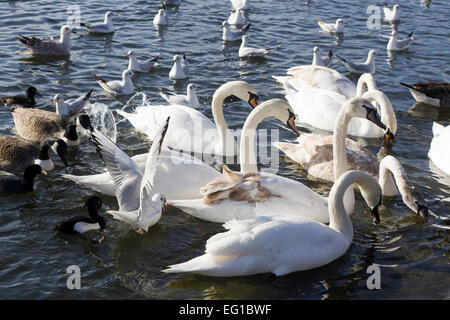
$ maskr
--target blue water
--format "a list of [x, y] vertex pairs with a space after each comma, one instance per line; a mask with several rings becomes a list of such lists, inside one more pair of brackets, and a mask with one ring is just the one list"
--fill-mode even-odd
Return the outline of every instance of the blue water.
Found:
[[[313, 46], [320, 46], [325, 54], [330, 47], [337, 54], [361, 61], [371, 48], [377, 51], [375, 78], [378, 86], [389, 98], [394, 107], [398, 122], [398, 131], [393, 149], [389, 152], [400, 160], [413, 184], [424, 193], [432, 210], [442, 216], [450, 216], [450, 180], [431, 163], [427, 156], [432, 135], [431, 128], [434, 120], [448, 126], [450, 112], [427, 106], [417, 105], [406, 88], [400, 86], [399, 82], [414, 82], [423, 80], [450, 81], [448, 20], [450, 7], [447, 2], [433, 1], [428, 8], [418, 1], [399, 1], [403, 8], [398, 29], [401, 37], [413, 30], [418, 40], [408, 51], [397, 54], [391, 62], [385, 49], [391, 26], [383, 21], [379, 30], [367, 30], [367, 8], [373, 1], [314, 1], [307, 7], [303, 1], [252, 1], [252, 10], [245, 15], [253, 23], [248, 34], [251, 45], [262, 47], [279, 47], [264, 60], [240, 61], [237, 53], [239, 44], [222, 44], [221, 22], [227, 18], [231, 9], [228, 1], [211, 0], [207, 1], [183, 0], [180, 8], [168, 8], [170, 25], [158, 31], [151, 23], [160, 1], [80, 1], [81, 21], [93, 22], [102, 20], [106, 10], [113, 10], [121, 15], [115, 19], [116, 32], [111, 36], [92, 36], [81, 30], [73, 37], [71, 59], [31, 59], [21, 54], [23, 48], [15, 38], [17, 34], [40, 36], [57, 36], [61, 25], [67, 20], [68, 1], [1, 1], [0, 6], [0, 94], [20, 94], [29, 85], [34, 84], [43, 95], [38, 101], [40, 109], [55, 110], [50, 101], [57, 92], [73, 98], [94, 88], [91, 101], [105, 104], [112, 110], [122, 108], [130, 97], [116, 99], [105, 96], [90, 74], [94, 72], [110, 79], [119, 78], [128, 61], [123, 56], [132, 48], [141, 57], [160, 55], [159, 67], [135, 80], [136, 92], [144, 93], [152, 104], [166, 104], [158, 95], [158, 88], [183, 93], [188, 81], [174, 84], [168, 77], [173, 55], [185, 52], [190, 60], [190, 81], [204, 86], [198, 91], [202, 112], [212, 119], [210, 105], [214, 91], [225, 82], [239, 79], [247, 81], [258, 91], [261, 101], [273, 98], [283, 98], [283, 93], [270, 76], [284, 74], [289, 67], [311, 63]], [[96, 244], [76, 236], [61, 236], [52, 229], [56, 222], [75, 215], [83, 214], [82, 203], [93, 192], [59, 177], [65, 170], [57, 160], [55, 170], [47, 177], [38, 177], [36, 192], [24, 195], [2, 195], [0, 199], [0, 298], [50, 299], [54, 298], [139, 299], [381, 299], [408, 298], [441, 299], [450, 297], [449, 262], [449, 233], [416, 216], [402, 202], [400, 196], [384, 200], [381, 212], [382, 224], [373, 226], [365, 205], [359, 196], [352, 220], [355, 227], [354, 242], [345, 255], [329, 265], [313, 270], [295, 273], [273, 280], [267, 275], [221, 279], [186, 275], [168, 275], [161, 272], [164, 267], [201, 255], [208, 237], [224, 230], [220, 225], [199, 220], [173, 208], [147, 234], [139, 235], [105, 214], [108, 221], [104, 242]], [[71, 152], [69, 159], [75, 174], [89, 174], [103, 171], [103, 166], [89, 140], [85, 139], [78, 150]], [[133, 130], [127, 121], [118, 123], [118, 145], [132, 155], [146, 152], [149, 143]], [[332, 185], [311, 180], [299, 166], [281, 156], [281, 175], [300, 181], [327, 196]], [[232, 128], [241, 128], [249, 111], [244, 102], [226, 103], [225, 115]], [[344, 39], [340, 39], [320, 33], [315, 17], [331, 22], [340, 17], [347, 22]], [[367, 290], [367, 267], [374, 263], [381, 265], [381, 290]], [[70, 265], [79, 265], [82, 275], [81, 290], [68, 290], [66, 269]], [[10, 135], [14, 126], [10, 113], [0, 107], [0, 135]], [[379, 153], [381, 140], [362, 141], [375, 153]], [[116, 199], [102, 196], [105, 209], [117, 208]], [[344, 75], [349, 72], [336, 60], [332, 66]], [[279, 127], [274, 119], [262, 123], [263, 128]], [[129, 102], [132, 109], [142, 101], [140, 94]], [[282, 131], [280, 139], [293, 139], [292, 134]]]

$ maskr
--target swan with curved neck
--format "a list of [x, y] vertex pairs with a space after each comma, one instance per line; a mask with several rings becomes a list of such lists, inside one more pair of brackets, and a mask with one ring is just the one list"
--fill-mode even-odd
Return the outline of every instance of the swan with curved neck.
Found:
[[[313, 191], [302, 183], [283, 177], [265, 172], [257, 172], [254, 138], [257, 126], [264, 118], [275, 117], [284, 123], [297, 134], [294, 123], [295, 117], [288, 103], [280, 99], [272, 99], [261, 104], [250, 113], [244, 125], [241, 138], [241, 151], [240, 155], [241, 167], [241, 172], [232, 172], [226, 167], [222, 176], [212, 181], [201, 189], [203, 197], [199, 199], [168, 201], [170, 204], [192, 215], [204, 220], [216, 222], [225, 222], [231, 219], [245, 219], [257, 215], [272, 214], [276, 212], [285, 215], [293, 215], [304, 214], [314, 220], [326, 223], [328, 219], [327, 199]], [[374, 108], [369, 101], [362, 98], [353, 98], [346, 103], [342, 110], [341, 120], [345, 126], [352, 117], [363, 117], [382, 125]], [[345, 142], [346, 130], [342, 127], [334, 132], [337, 137], [335, 143], [338, 154], [336, 157], [338, 170], [336, 174], [340, 175], [348, 170], [345, 149]], [[346, 209], [350, 215], [353, 210], [354, 201], [346, 200]]]
[[[421, 194], [417, 192], [408, 179], [404, 169], [398, 160], [392, 156], [387, 156], [379, 163], [377, 157], [371, 154], [370, 151], [360, 146], [350, 139], [345, 139], [345, 123], [341, 122], [342, 127], [335, 131], [333, 139], [335, 149], [331, 144], [331, 135], [326, 137], [308, 134], [303, 134], [299, 139], [299, 144], [281, 143], [282, 142], [274, 143], [274, 145], [285, 152], [288, 156], [297, 161], [307, 170], [308, 174], [324, 180], [333, 181], [342, 174], [347, 166], [351, 169], [361, 170], [367, 172], [373, 177], [378, 179], [383, 192], [383, 196], [395, 196], [400, 193], [403, 201], [412, 211], [423, 217], [428, 217], [428, 208], [426, 202]], [[354, 199], [349, 188], [346, 202], [349, 213], [352, 210]], [[308, 153], [312, 150], [321, 150], [321, 154], [314, 154]], [[309, 163], [307, 159], [316, 159], [317, 163]], [[346, 155], [344, 152], [344, 143], [346, 143], [347, 148]], [[354, 162], [348, 163], [348, 158]], [[313, 142], [308, 146], [308, 141]]]
[[[377, 90], [375, 81], [372, 75], [368, 73], [363, 74], [359, 79], [356, 86], [348, 79], [339, 73], [329, 68], [318, 66], [300, 66], [289, 69], [288, 72], [291, 76], [285, 77], [274, 77], [282, 83], [286, 92], [286, 98], [289, 102], [298, 118], [301, 123], [310, 125], [316, 128], [328, 131], [333, 131], [336, 118], [340, 108], [349, 99], [357, 96], [361, 96], [366, 92]], [[359, 136], [369, 138], [383, 137], [385, 133], [366, 121], [358, 119], [355, 119], [349, 127], [349, 135]], [[391, 122], [396, 122], [395, 115], [389, 100], [384, 95], [385, 106], [381, 106], [381, 103], [377, 101], [381, 108], [391, 108], [386, 114], [386, 123]]]
[[[240, 147], [240, 167], [241, 165], [240, 173], [243, 174], [258, 172], [256, 155], [255, 136], [257, 127], [265, 118], [274, 117], [285, 123], [289, 129], [290, 129], [298, 136], [300, 135], [294, 123], [295, 119], [295, 116], [290, 107], [286, 104], [284, 100], [278, 99], [272, 99], [270, 103], [266, 104], [255, 112], [251, 112], [245, 122], [242, 131]], [[282, 117], [280, 119], [280, 109], [279, 104], [284, 105], [288, 115], [287, 120]]]
[[172, 126], [168, 131], [165, 140], [164, 146], [177, 150], [202, 154], [214, 154], [217, 156], [235, 156], [237, 152], [237, 147], [233, 134], [228, 128], [223, 112], [223, 103], [225, 99], [230, 96], [234, 96], [249, 103], [254, 109], [258, 104], [258, 97], [254, 88], [244, 81], [231, 81], [221, 86], [214, 94], [211, 106], [214, 120], [213, 122], [200, 112], [190, 107], [179, 105], [175, 105], [141, 106], [136, 108], [135, 113], [129, 113], [119, 110], [116, 111], [125, 118], [129, 120], [136, 130], [145, 134], [152, 140], [156, 133], [155, 129], [156, 125], [162, 122], [164, 117], [171, 116]]
[[379, 175], [379, 183], [385, 196], [396, 196], [400, 192], [403, 201], [412, 211], [425, 218], [428, 216], [428, 208], [422, 195], [418, 192], [417, 192], [408, 179], [405, 171], [403, 167], [395, 157], [389, 155], [384, 157], [380, 164]]
[[[236, 96], [242, 100], [247, 101], [252, 108], [258, 107], [258, 97], [255, 90], [243, 81], [232, 81], [222, 85], [214, 94], [211, 105], [213, 118], [217, 128], [218, 139], [216, 149], [216, 154], [223, 155], [233, 155], [237, 154], [237, 147], [234, 140], [234, 135], [230, 132], [225, 119], [223, 111], [223, 103], [226, 98], [233, 95]], [[230, 154], [229, 149], [229, 144], [233, 144], [233, 154]], [[229, 137], [233, 137], [231, 141]]]
[[[231, 155], [236, 154], [236, 146], [233, 135], [225, 141], [217, 142], [221, 131], [221, 139], [230, 134], [223, 114], [222, 105], [225, 98], [231, 95], [244, 99], [253, 107], [258, 104], [256, 91], [250, 85], [243, 81], [232, 81], [221, 86], [214, 95], [212, 105], [213, 113], [217, 126], [198, 111], [189, 107], [176, 105], [144, 107], [138, 107], [136, 115], [118, 110], [117, 111], [131, 122], [134, 126], [152, 137], [152, 133], [147, 131], [146, 125], [149, 121], [144, 119], [149, 118], [157, 123], [164, 115], [171, 116], [172, 127], [181, 126], [194, 127], [193, 120], [203, 121], [203, 129], [209, 129], [214, 133], [217, 131], [216, 139], [211, 142], [214, 146], [218, 145], [217, 150], [221, 150], [221, 145], [229, 148], [222, 154]], [[163, 148], [155, 179], [155, 184], [168, 200], [185, 199], [195, 199], [201, 197], [200, 188], [222, 175], [209, 165], [192, 156]], [[111, 176], [108, 172], [99, 174], [82, 176], [68, 175], [62, 175], [66, 178], [100, 193], [111, 196], [115, 196], [116, 187]], [[132, 157], [140, 169], [144, 171], [147, 154], [140, 154]], [[169, 139], [171, 132], [169, 127], [165, 140]], [[207, 150], [205, 146], [201, 146], [200, 152]], [[192, 122], [186, 124], [185, 119]], [[212, 147], [209, 152], [216, 150]], [[177, 123], [177, 117], [181, 118]], [[193, 137], [194, 131], [191, 131]]]
[[169, 273], [192, 273], [210, 276], [219, 276], [224, 277], [250, 275], [262, 273], [272, 273], [277, 276], [282, 276], [292, 272], [312, 269], [328, 264], [345, 254], [353, 240], [353, 225], [344, 208], [344, 192], [353, 184], [358, 185], [366, 202], [371, 209], [373, 217], [375, 223], [379, 223], [378, 209], [381, 202], [381, 190], [378, 184], [372, 177], [361, 171], [349, 171], [340, 177], [331, 189], [328, 208], [330, 225], [326, 225], [301, 216], [261, 216], [245, 220], [233, 220], [228, 222], [223, 226], [229, 231], [217, 234], [207, 240], [205, 254], [186, 262], [170, 266], [162, 272]]

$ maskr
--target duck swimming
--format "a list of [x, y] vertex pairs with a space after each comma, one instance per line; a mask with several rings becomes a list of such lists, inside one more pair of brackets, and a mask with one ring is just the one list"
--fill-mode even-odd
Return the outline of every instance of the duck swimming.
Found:
[[62, 222], [58, 223], [55, 227], [55, 229], [62, 233], [69, 234], [75, 234], [77, 233], [82, 234], [90, 230], [104, 229], [106, 225], [106, 220], [97, 213], [102, 208], [102, 201], [98, 196], [93, 196], [88, 199], [83, 207], [88, 211], [89, 217], [83, 216], [78, 216]]

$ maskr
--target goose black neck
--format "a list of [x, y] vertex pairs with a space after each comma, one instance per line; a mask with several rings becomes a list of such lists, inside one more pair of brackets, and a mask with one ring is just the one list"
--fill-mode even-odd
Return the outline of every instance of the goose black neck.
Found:
[[64, 134], [64, 137], [71, 141], [75, 141], [78, 140], [77, 130], [76, 129], [76, 125], [69, 125]]
[[49, 146], [47, 145], [42, 145], [38, 153], [38, 159], [43, 160], [49, 160], [49, 153], [48, 155]]

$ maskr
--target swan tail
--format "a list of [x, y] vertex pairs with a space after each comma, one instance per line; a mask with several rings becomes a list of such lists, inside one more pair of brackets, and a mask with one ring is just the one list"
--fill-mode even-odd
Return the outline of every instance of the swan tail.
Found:
[[169, 266], [161, 272], [168, 273], [198, 273], [200, 274], [205, 273], [209, 270], [213, 269], [217, 267], [217, 265], [209, 254], [204, 254], [204, 255], [194, 258], [186, 262], [172, 265]]

